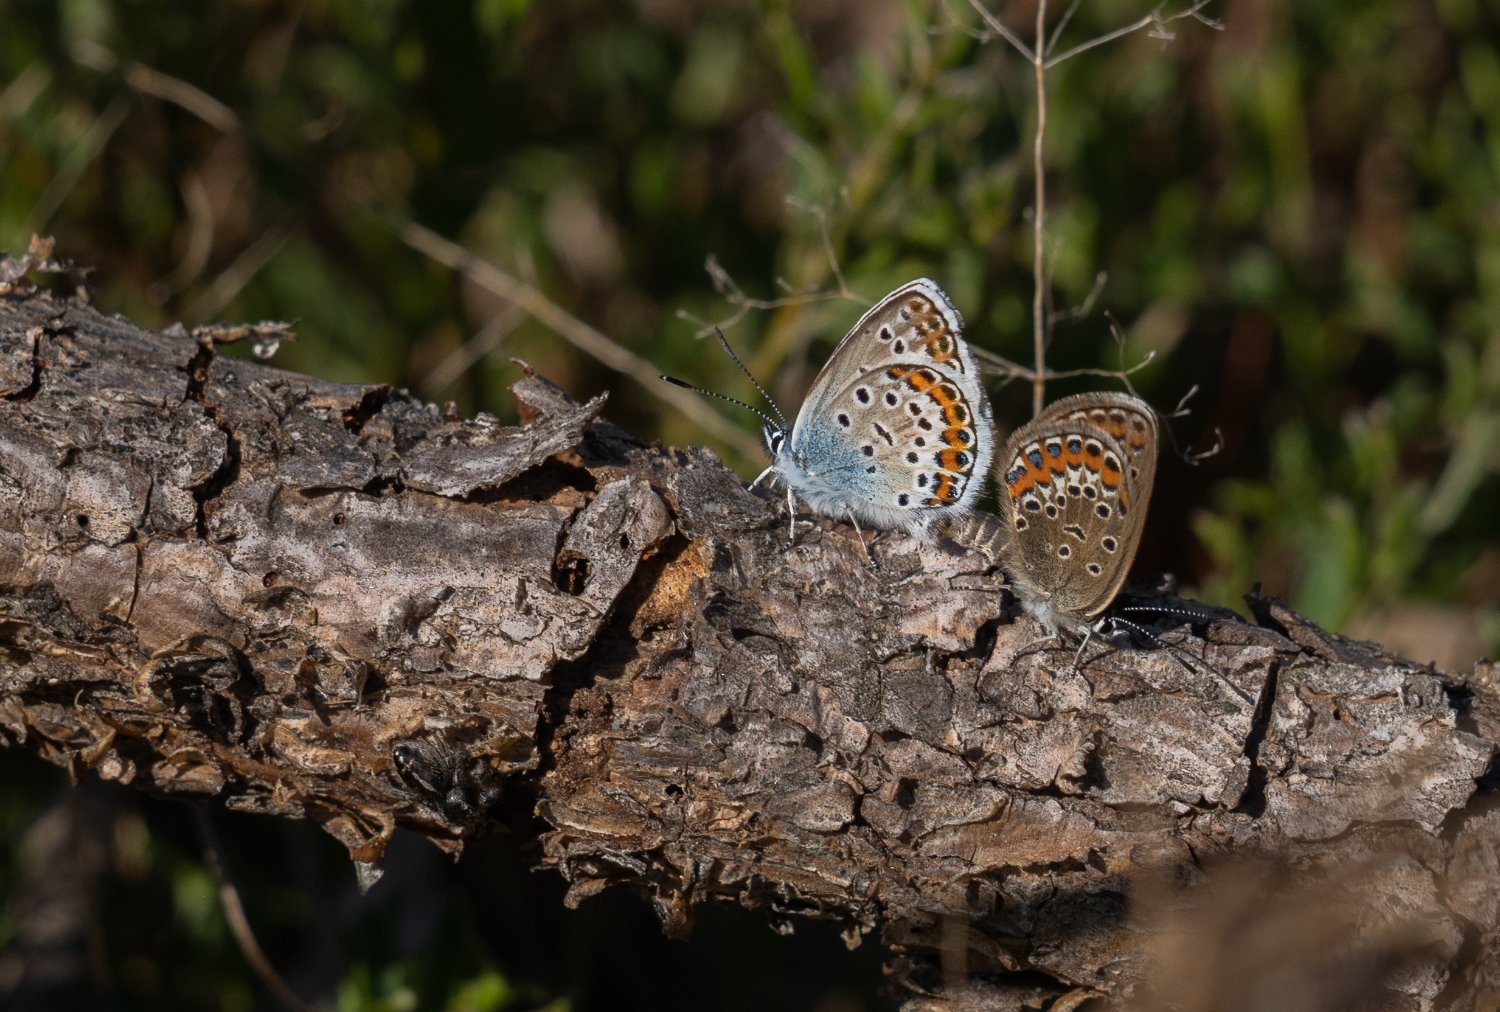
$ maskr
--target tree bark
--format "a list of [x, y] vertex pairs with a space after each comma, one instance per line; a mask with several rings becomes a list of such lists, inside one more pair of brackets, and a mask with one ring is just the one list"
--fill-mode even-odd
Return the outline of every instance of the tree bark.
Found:
[[[873, 570], [849, 525], [821, 521], [788, 545], [784, 506], [755, 496], [707, 450], [646, 445], [600, 419], [603, 395], [579, 405], [529, 371], [514, 387], [524, 425], [451, 417], [399, 390], [323, 382], [222, 353], [219, 344], [265, 331], [152, 332], [23, 285], [0, 297], [0, 737], [68, 768], [165, 794], [320, 822], [359, 862], [376, 863], [398, 824], [451, 851], [498, 819], [538, 835], [538, 861], [566, 876], [570, 903], [612, 886], [648, 894], [669, 933], [689, 932], [695, 904], [715, 899], [765, 909], [769, 918], [828, 917], [889, 947], [893, 985], [913, 1006], [1019, 1008], [1091, 995], [1141, 1007], [1341, 1008], [1367, 997], [1400, 1009], [1495, 1007], [1500, 820], [1489, 770], [1500, 725], [1489, 667], [1455, 677], [1325, 633], [1272, 600], [1250, 597], [1254, 625], [1217, 609], [1164, 622], [1152, 647], [1060, 643], [1008, 608], [1003, 576], [988, 559], [947, 542], [886, 534], [872, 540]], [[1302, 1006], [1255, 1004], [1270, 979], [1307, 998]]]

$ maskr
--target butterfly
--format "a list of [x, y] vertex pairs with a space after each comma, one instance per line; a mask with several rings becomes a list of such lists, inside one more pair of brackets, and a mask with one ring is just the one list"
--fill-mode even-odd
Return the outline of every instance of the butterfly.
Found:
[[998, 558], [1018, 601], [1053, 633], [1060, 629], [1088, 636], [1123, 584], [1138, 547], [1153, 486], [1157, 455], [1156, 414], [1143, 400], [1128, 394], [1097, 392], [1060, 399], [1009, 437], [1000, 458], [1000, 516], [977, 515], [950, 528], [949, 537]]
[[809, 389], [794, 423], [789, 424], [762, 388], [777, 417], [763, 414], [762, 436], [773, 461], [750, 486], [768, 479], [783, 484], [794, 523], [796, 498], [815, 513], [877, 528], [927, 532], [966, 512], [980, 493], [993, 455], [994, 425], [979, 370], [961, 335], [962, 317], [935, 282], [921, 277], [895, 289], [868, 311], [841, 340]]

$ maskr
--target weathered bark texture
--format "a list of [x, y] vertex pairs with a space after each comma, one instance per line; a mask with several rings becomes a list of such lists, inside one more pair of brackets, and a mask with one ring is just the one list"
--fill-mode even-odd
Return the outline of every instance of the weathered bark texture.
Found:
[[[1393, 1009], [1495, 1008], [1500, 820], [1487, 774], [1500, 724], [1489, 680], [1449, 676], [1325, 634], [1271, 600], [1254, 599], [1255, 625], [1220, 612], [1191, 627], [1165, 623], [1158, 650], [1092, 643], [1082, 658], [1007, 609], [1002, 576], [983, 556], [894, 534], [873, 541], [873, 571], [848, 525], [822, 522], [787, 547], [783, 508], [749, 493], [708, 451], [643, 445], [599, 418], [603, 396], [579, 406], [533, 375], [516, 383], [524, 426], [451, 418], [397, 390], [321, 382], [220, 353], [211, 334], [151, 333], [80, 303], [18, 290], [0, 299], [0, 739], [74, 770], [245, 810], [316, 819], [362, 862], [375, 862], [398, 824], [452, 849], [497, 816], [540, 833], [539, 859], [568, 878], [572, 901], [615, 886], [649, 894], [669, 932], [689, 931], [694, 904], [714, 899], [837, 920], [890, 946], [894, 984], [916, 1005], [1033, 1008], [1069, 991], [1149, 1007], [1335, 1008], [1371, 995]], [[1273, 974], [1272, 1000], [1295, 990], [1308, 1004], [1255, 1004]]]

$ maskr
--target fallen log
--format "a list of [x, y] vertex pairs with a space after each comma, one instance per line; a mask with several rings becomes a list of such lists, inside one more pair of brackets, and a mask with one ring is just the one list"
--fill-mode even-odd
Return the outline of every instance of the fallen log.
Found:
[[[85, 775], [238, 810], [315, 820], [371, 868], [399, 825], [452, 852], [497, 821], [537, 832], [536, 858], [568, 881], [570, 904], [611, 887], [648, 895], [670, 934], [690, 932], [695, 905], [714, 900], [763, 909], [771, 920], [823, 917], [887, 946], [893, 987], [915, 1007], [1034, 1008], [1064, 996], [1202, 1008], [1271, 973], [1349, 985], [1329, 1002], [1376, 998], [1392, 1009], [1494, 1007], [1500, 819], [1490, 770], [1500, 725], [1490, 667], [1455, 676], [1325, 633], [1272, 599], [1250, 597], [1253, 623], [1219, 609], [1159, 624], [1154, 646], [1059, 643], [1010, 606], [994, 564], [949, 542], [882, 534], [865, 550], [848, 524], [820, 522], [788, 546], [783, 507], [754, 495], [706, 449], [650, 446], [602, 419], [603, 394], [580, 404], [529, 371], [513, 386], [523, 424], [453, 417], [398, 390], [318, 381], [224, 353], [222, 344], [263, 330], [151, 331], [21, 283], [0, 296], [0, 741]], [[1250, 924], [1275, 924], [1276, 945], [1246, 938]]]

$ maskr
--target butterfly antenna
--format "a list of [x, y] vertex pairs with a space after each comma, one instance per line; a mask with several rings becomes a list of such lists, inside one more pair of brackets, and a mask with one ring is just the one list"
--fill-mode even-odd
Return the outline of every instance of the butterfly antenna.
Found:
[[753, 385], [771, 407], [780, 423], [781, 429], [791, 429], [775, 401], [746, 366], [730, 345], [720, 327], [716, 325], [714, 331], [724, 351]]
[[660, 378], [674, 385], [691, 391], [700, 395], [719, 399], [751, 411], [760, 417], [769, 425], [779, 428], [785, 428], [784, 420], [779, 422], [761, 410], [739, 399], [714, 391], [703, 388], [666, 374], [662, 374]]
[[[1199, 660], [1183, 648], [1166, 642], [1137, 623], [1112, 613], [1109, 621], [1128, 627], [1159, 647], [1164, 647], [1191, 671], [1200, 670], [1183, 658]], [[1146, 612], [1175, 616], [1189, 621], [1206, 622], [1217, 616], [1207, 612], [1172, 605], [1160, 606], [1140, 605], [1123, 607], [1117, 611]], [[1255, 706], [1256, 701], [1205, 660], [1201, 662], [1204, 669], [1248, 705]]]
[[1182, 604], [1154, 604], [1122, 605], [1111, 610], [1111, 614], [1128, 613], [1166, 615], [1177, 617], [1196, 623], [1203, 624], [1222, 617], [1222, 613], [1208, 606], [1188, 601], [1189, 607]]

